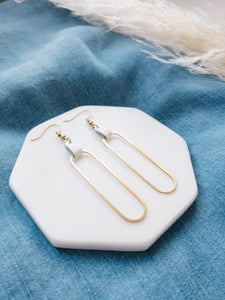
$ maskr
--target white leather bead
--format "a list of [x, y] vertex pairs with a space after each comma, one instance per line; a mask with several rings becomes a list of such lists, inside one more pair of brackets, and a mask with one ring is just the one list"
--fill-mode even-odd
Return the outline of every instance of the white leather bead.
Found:
[[82, 151], [82, 148], [78, 147], [75, 143], [72, 143], [66, 142], [65, 145], [64, 144], [66, 150], [75, 157], [79, 157], [77, 156], [81, 155]]
[[105, 128], [101, 127], [97, 128], [94, 129], [97, 134], [99, 134], [99, 135], [107, 140], [108, 139], [111, 137], [112, 133], [111, 131]]

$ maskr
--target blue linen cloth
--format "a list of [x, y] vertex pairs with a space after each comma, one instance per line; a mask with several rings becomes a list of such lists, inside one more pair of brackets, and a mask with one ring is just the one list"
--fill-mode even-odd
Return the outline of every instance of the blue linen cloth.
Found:
[[[29, 0], [21, 4], [10, 1], [0, 3], [0, 166], [1, 174], [0, 189], [1, 197], [0, 292], [0, 299], [194, 299], [225, 299], [224, 277], [225, 271], [224, 215], [225, 209], [224, 203], [225, 187], [224, 183], [225, 169], [225, 83], [210, 77], [191, 74], [185, 69], [153, 60], [141, 52], [142, 46], [131, 39], [90, 25], [72, 16], [69, 11], [56, 8], [45, 0]], [[99, 105], [132, 106], [143, 110], [185, 138], [188, 143], [199, 188], [199, 194], [196, 201], [186, 213], [147, 251], [140, 253], [129, 253], [56, 249], [48, 242], [9, 188], [8, 183], [9, 177], [27, 132], [35, 125], [75, 107], [90, 104]]]

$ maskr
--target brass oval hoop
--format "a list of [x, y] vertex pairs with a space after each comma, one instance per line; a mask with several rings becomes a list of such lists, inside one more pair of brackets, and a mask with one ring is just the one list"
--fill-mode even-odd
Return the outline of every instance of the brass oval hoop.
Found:
[[147, 207], [145, 203], [128, 185], [110, 169], [99, 159], [93, 154], [90, 152], [82, 149], [82, 153], [87, 154], [94, 159], [103, 167], [127, 189], [141, 204], [144, 209], [144, 211], [142, 215], [138, 218], [134, 219], [132, 219], [126, 216], [114, 205], [112, 203], [100, 190], [95, 187], [95, 186], [87, 177], [77, 166], [74, 161], [74, 156], [72, 155], [70, 159], [70, 162], [73, 167], [80, 175], [95, 191], [118, 215], [124, 220], [131, 223], [137, 223], [141, 221], [145, 218], [147, 211]]
[[172, 189], [168, 190], [163, 190], [157, 187], [147, 179], [132, 166], [117, 152], [109, 145], [106, 139], [107, 138], [103, 138], [103, 142], [107, 147], [109, 149], [124, 163], [141, 178], [148, 184], [157, 191], [164, 194], [168, 194], [173, 192], [176, 188], [177, 186], [177, 182], [173, 175], [172, 175], [161, 166], [132, 142], [124, 136], [121, 134], [117, 132], [112, 132], [112, 135], [110, 136], [114, 135], [118, 136], [123, 140], [133, 147], [140, 153], [143, 155], [163, 172], [173, 181], [174, 185]]

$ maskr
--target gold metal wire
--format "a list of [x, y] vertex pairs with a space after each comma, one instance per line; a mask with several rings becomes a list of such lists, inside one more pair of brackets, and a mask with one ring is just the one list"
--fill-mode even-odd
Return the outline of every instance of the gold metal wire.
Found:
[[91, 111], [87, 110], [83, 110], [78, 113], [73, 117], [70, 119], [62, 121], [65, 122], [71, 122], [72, 121], [81, 114], [84, 113], [89, 113], [88, 119], [89, 118], [91, 118], [93, 114], [92, 113]]
[[[90, 156], [94, 159], [102, 166], [115, 178], [141, 203], [142, 207], [143, 205], [144, 211], [140, 218], [132, 219], [127, 217], [114, 205], [112, 203], [104, 194], [102, 194], [100, 190], [95, 187], [95, 186], [86, 176], [76, 165], [74, 161], [74, 156], [72, 155], [70, 159], [71, 164], [75, 170], [79, 173], [81, 177], [85, 179], [85, 180], [95, 191], [120, 217], [126, 221], [131, 223], [135, 223], [139, 222], [145, 218], [147, 212], [147, 208], [145, 202], [119, 177], [109, 168], [99, 159], [93, 154], [90, 152], [82, 149], [82, 153], [88, 154]], [[62, 127], [58, 124], [49, 124], [40, 135], [36, 138], [31, 139], [31, 141], [36, 141], [40, 139], [46, 132], [50, 127], [57, 126], [59, 127], [59, 130], [55, 132], [59, 138], [65, 142], [65, 141], [69, 141], [69, 143], [71, 143], [71, 139], [65, 135], [61, 134]], [[68, 122], [72, 120], [84, 111], [79, 112], [75, 117], [70, 120], [65, 121], [63, 122]]]
[[[106, 139], [104, 137], [103, 140], [104, 144], [122, 161], [132, 170], [141, 178], [148, 184], [157, 191], [161, 193], [166, 194], [172, 193], [176, 189], [177, 185], [177, 182], [174, 176], [172, 175], [155, 161], [132, 142], [126, 138], [126, 137], [121, 134], [117, 132], [112, 132], [112, 135], [116, 135], [132, 146], [140, 153], [143, 155], [156, 166], [170, 178], [173, 182], [173, 188], [172, 188], [168, 190], [163, 190], [159, 188], [152, 183], [147, 179], [124, 159], [121, 155], [117, 152], [108, 144]], [[69, 122], [73, 120], [78, 116], [83, 113], [89, 113], [89, 115], [86, 119], [86, 120], [91, 127], [93, 129], [98, 128], [98, 125], [94, 123], [95, 122], [90, 119], [93, 115], [92, 111], [87, 110], [83, 110], [78, 113], [72, 118], [68, 120], [63, 121], [65, 122]]]
[[91, 111], [87, 110], [82, 110], [73, 117], [70, 119], [62, 121], [65, 122], [70, 122], [74, 120], [76, 118], [83, 113], [88, 113], [89, 115], [86, 119], [86, 120], [91, 127], [92, 129], [99, 128], [97, 124], [93, 122], [95, 121], [91, 120], [91, 118], [93, 115]]
[[62, 129], [62, 127], [58, 124], [50, 124], [50, 125], [46, 127], [42, 133], [36, 138], [31, 139], [31, 141], [36, 141], [40, 139], [46, 132], [50, 127], [57, 126], [60, 128], [58, 129], [60, 130], [56, 131], [57, 136], [63, 141], [66, 142], [64, 141], [69, 141], [67, 142], [71, 143], [71, 138], [61, 133]]
[[133, 219], [126, 216], [114, 205], [112, 203], [100, 190], [95, 187], [95, 186], [86, 176], [77, 166], [74, 161], [74, 156], [72, 155], [70, 159], [71, 164], [73, 167], [83, 178], [95, 191], [118, 215], [123, 219], [128, 222], [132, 223], [136, 223], [142, 221], [145, 217], [147, 212], [147, 208], [145, 202], [119, 177], [109, 168], [99, 159], [93, 154], [88, 151], [84, 150], [81, 152], [87, 154], [90, 156], [94, 159], [102, 166], [115, 178], [136, 198], [141, 204], [144, 209], [143, 213], [139, 218]]
[[117, 152], [110, 146], [105, 138], [103, 138], [103, 142], [107, 147], [109, 149], [124, 163], [141, 178], [148, 184], [157, 191], [164, 194], [172, 193], [176, 188], [177, 187], [177, 183], [176, 180], [173, 175], [172, 175], [161, 166], [132, 142], [126, 138], [126, 137], [121, 134], [117, 132], [112, 132], [112, 135], [114, 135], [118, 136], [126, 142], [133, 147], [140, 153], [143, 155], [163, 172], [173, 181], [174, 187], [169, 190], [163, 190], [157, 187], [147, 179], [140, 173], [131, 165]]
[[31, 141], [36, 141], [40, 139], [46, 132], [49, 128], [55, 126], [59, 127], [59, 130], [55, 133], [60, 132], [61, 132], [62, 128], [59, 124], [51, 124], [47, 126], [44, 130], [38, 137], [31, 139]]

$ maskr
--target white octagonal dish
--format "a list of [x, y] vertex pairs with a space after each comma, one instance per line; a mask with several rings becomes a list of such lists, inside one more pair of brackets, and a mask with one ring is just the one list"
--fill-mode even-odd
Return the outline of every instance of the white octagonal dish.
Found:
[[[140, 251], [145, 250], [153, 244], [188, 208], [193, 202], [197, 195], [197, 186], [186, 142], [177, 134], [142, 111], [132, 108], [93, 106], [84, 106], [72, 110], [45, 122], [32, 129], [28, 134], [15, 165], [10, 178], [10, 187], [46, 237], [55, 247], [65, 248], [133, 251]], [[36, 137], [51, 123], [57, 123], [63, 125], [63, 130], [77, 145], [94, 153], [131, 187], [145, 202], [147, 206], [147, 214], [145, 219], [137, 224], [129, 223], [120, 218], [71, 166], [69, 153], [65, 151], [63, 143], [57, 136], [55, 127], [51, 127], [38, 141], [32, 142], [31, 139]], [[100, 137], [95, 134], [84, 119], [88, 115], [82, 114], [71, 122], [65, 124], [61, 121], [72, 118], [79, 111], [88, 109], [92, 111], [95, 120], [110, 130], [120, 132], [132, 141], [175, 177], [177, 181], [177, 189], [171, 194], [162, 194], [156, 191], [140, 178], [122, 162], [108, 149], [104, 145]], [[79, 167], [106, 196], [125, 214], [133, 218], [141, 215], [142, 208], [135, 198], [121, 186], [94, 161], [87, 157], [83, 157], [76, 162]], [[165, 189], [171, 187], [171, 181], [162, 172], [128, 145], [117, 138], [113, 138], [109, 143], [127, 160], [156, 185]]]

